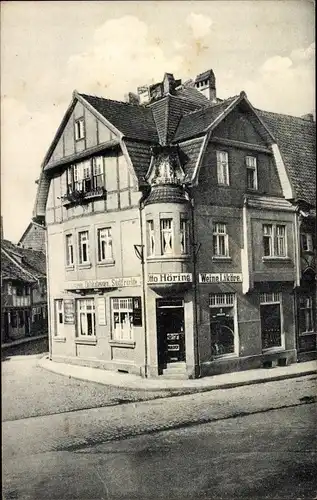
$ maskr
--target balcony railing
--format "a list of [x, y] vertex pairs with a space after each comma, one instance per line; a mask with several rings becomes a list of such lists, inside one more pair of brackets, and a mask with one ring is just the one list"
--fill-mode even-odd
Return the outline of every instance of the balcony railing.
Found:
[[98, 175], [88, 178], [74, 182], [68, 185], [67, 189], [67, 193], [62, 197], [64, 205], [71, 204], [80, 204], [93, 198], [101, 198], [106, 196], [106, 190], [104, 186], [104, 181], [103, 176]]
[[31, 303], [30, 296], [13, 296], [12, 305], [15, 307], [21, 307], [30, 306]]

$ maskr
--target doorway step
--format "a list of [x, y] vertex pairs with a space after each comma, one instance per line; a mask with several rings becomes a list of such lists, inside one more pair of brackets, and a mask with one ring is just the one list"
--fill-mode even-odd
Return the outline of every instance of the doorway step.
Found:
[[163, 372], [162, 377], [170, 379], [174, 379], [183, 380], [188, 379], [188, 376], [186, 370], [186, 363], [184, 362], [175, 362], [167, 365], [167, 368], [163, 369]]

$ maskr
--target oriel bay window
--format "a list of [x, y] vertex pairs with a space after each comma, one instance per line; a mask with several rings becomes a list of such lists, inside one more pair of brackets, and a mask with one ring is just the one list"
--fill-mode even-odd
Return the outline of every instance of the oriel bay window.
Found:
[[155, 254], [155, 238], [154, 225], [154, 221], [152, 220], [147, 220], [147, 252], [148, 256], [154, 256]]
[[98, 229], [98, 260], [100, 263], [109, 262], [113, 262], [113, 247], [111, 229], [110, 227], [106, 227], [108, 228], [104, 228]]
[[261, 326], [262, 348], [263, 350], [273, 348], [283, 347], [282, 331], [281, 300], [281, 293], [271, 292], [260, 293], [260, 310]]
[[234, 293], [217, 293], [209, 295], [210, 319], [211, 345], [211, 351], [213, 356], [220, 356], [232, 354], [236, 352], [236, 332], [235, 317], [236, 301]]
[[124, 340], [129, 341], [133, 340], [133, 298], [112, 298], [111, 301], [112, 330], [112, 339], [120, 341]]
[[89, 255], [89, 232], [87, 231], [83, 231], [78, 233], [79, 249], [79, 264], [87, 264], [90, 262]]
[[286, 234], [286, 229], [285, 225], [273, 224], [263, 224], [263, 248], [265, 257], [287, 257]]
[[160, 220], [161, 250], [162, 255], [168, 255], [172, 254], [174, 250], [173, 231], [173, 222], [171, 218], [163, 218]]
[[229, 244], [228, 239], [227, 228], [226, 224], [222, 223], [214, 223], [213, 226], [213, 257], [229, 257]]
[[96, 335], [95, 305], [94, 299], [77, 299], [77, 329], [78, 337], [95, 337]]

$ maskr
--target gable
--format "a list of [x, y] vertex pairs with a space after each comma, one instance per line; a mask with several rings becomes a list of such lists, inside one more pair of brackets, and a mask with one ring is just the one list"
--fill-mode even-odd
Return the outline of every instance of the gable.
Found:
[[223, 138], [242, 142], [246, 143], [259, 145], [266, 146], [267, 144], [264, 137], [260, 133], [253, 125], [252, 120], [250, 113], [243, 112], [237, 108], [224, 118], [222, 122], [218, 125], [214, 131], [214, 135]]
[[45, 228], [33, 222], [31, 222], [26, 230], [20, 239], [18, 245], [24, 248], [45, 252]]
[[[76, 101], [72, 111], [61, 132], [47, 164], [48, 168], [55, 163], [59, 161], [71, 156], [112, 140], [114, 136], [113, 132], [103, 123], [89, 110], [81, 102]], [[82, 138], [77, 136], [75, 128], [78, 121], [83, 123], [81, 131]]]

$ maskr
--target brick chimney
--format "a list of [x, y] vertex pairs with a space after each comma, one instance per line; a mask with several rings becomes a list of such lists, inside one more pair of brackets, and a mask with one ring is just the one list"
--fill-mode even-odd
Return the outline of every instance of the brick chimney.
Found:
[[213, 103], [217, 103], [216, 90], [216, 79], [214, 73], [212, 69], [204, 72], [198, 75], [195, 80], [195, 88], [199, 91]]
[[163, 81], [163, 91], [164, 95], [171, 94], [174, 92], [175, 86], [175, 80], [173, 74], [169, 73], [165, 73]]

